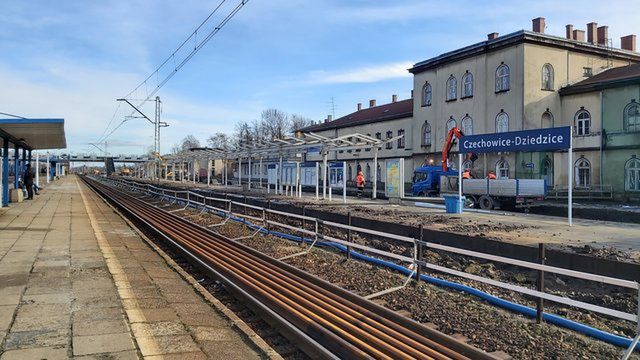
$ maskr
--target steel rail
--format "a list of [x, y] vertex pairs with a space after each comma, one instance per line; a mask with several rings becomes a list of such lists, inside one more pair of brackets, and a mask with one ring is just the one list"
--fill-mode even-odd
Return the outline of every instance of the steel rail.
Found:
[[494, 358], [487, 354], [439, 333], [434, 336], [438, 341], [429, 338], [435, 331], [414, 323], [409, 326], [403, 326], [407, 319], [399, 320], [401, 316], [388, 311], [370, 311], [379, 309], [369, 303], [364, 307], [350, 300], [354, 295], [338, 296], [343, 290], [331, 285], [318, 286], [317, 280], [305, 278], [298, 273], [287, 271], [288, 266], [264, 255], [258, 256], [243, 245], [232, 242], [210, 231], [160, 209], [93, 180], [86, 180], [92, 187], [157, 229], [182, 246], [192, 252], [246, 290], [279, 310], [281, 315], [310, 334], [316, 340], [323, 343], [337, 354], [354, 358], [406, 359], [413, 358], [437, 359]]

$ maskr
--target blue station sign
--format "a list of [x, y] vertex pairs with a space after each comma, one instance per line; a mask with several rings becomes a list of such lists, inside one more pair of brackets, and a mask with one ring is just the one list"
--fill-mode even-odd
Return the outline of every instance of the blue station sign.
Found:
[[500, 133], [463, 136], [460, 140], [460, 153], [481, 153], [504, 152], [534, 152], [541, 151], [569, 149], [571, 140], [571, 127], [559, 127]]

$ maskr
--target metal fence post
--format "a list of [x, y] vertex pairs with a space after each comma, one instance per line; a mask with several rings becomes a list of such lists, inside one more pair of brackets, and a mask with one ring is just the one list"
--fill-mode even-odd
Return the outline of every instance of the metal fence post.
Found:
[[[350, 228], [348, 230], [347, 237], [347, 241], [350, 243], [352, 240], [352, 232]], [[348, 225], [351, 226], [352, 224], [352, 219], [351, 212], [348, 212], [347, 216], [348, 220]], [[351, 259], [351, 247], [347, 245], [347, 259]]]
[[[537, 298], [536, 311], [536, 321], [538, 324], [542, 323], [543, 318], [544, 306], [544, 298]], [[544, 293], [544, 271], [539, 269], [537, 280], [537, 290]], [[538, 258], [541, 265], [545, 264], [545, 243], [539, 243], [539, 247]]]
[[418, 261], [417, 266], [416, 281], [419, 282], [421, 278], [421, 275], [423, 271], [421, 263], [420, 263], [423, 259], [423, 226], [421, 223], [418, 228], [418, 239], [416, 253], [417, 251], [416, 258]]

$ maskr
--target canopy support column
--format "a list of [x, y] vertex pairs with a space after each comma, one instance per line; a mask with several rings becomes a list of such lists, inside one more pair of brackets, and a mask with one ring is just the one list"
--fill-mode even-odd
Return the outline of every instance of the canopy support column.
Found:
[[378, 148], [375, 148], [374, 153], [373, 175], [372, 199], [376, 200], [377, 196], [377, 191], [378, 173], [377, 168], [378, 170]]

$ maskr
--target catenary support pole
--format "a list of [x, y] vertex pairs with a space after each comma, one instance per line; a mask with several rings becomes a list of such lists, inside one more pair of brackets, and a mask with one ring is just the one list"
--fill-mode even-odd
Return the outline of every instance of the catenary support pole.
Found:
[[259, 160], [259, 186], [262, 192], [263, 182], [263, 176], [264, 172], [263, 165], [263, 160], [262, 155]]
[[323, 177], [322, 175], [323, 181], [323, 197], [322, 195], [323, 200], [326, 199], [327, 193], [327, 177], [329, 172], [328, 169], [328, 154], [325, 150], [323, 157]]
[[296, 162], [296, 170], [295, 189], [295, 193], [297, 197], [300, 197], [301, 196], [300, 179], [300, 163], [298, 162]]
[[253, 157], [249, 156], [248, 161], [248, 188], [249, 192], [251, 190], [252, 178], [252, 158]]
[[343, 203], [345, 203], [345, 205], [347, 201], [346, 197], [347, 187], [347, 179], [346, 175], [347, 175], [346, 169], [347, 169], [346, 161], [343, 161], [343, 167], [342, 165], [343, 171]]
[[319, 174], [320, 176], [319, 169], [319, 162], [316, 162], [315, 164], [316, 168], [315, 175], [315, 196], [316, 200], [319, 200]]
[[463, 182], [462, 175], [462, 153], [459, 153], [458, 156], [458, 199], [460, 212], [462, 212], [462, 204], [463, 206], [462, 197], [462, 180]]
[[374, 150], [374, 154], [373, 173], [373, 178], [372, 199], [376, 200], [375, 199], [377, 198], [377, 194], [378, 170], [377, 172], [378, 166], [378, 149], [377, 146]]
[[210, 186], [211, 184], [211, 173], [212, 169], [211, 160], [210, 158], [207, 158], [207, 186]]
[[283, 171], [283, 158], [281, 154], [279, 157], [279, 159], [278, 176], [278, 194], [281, 195], [283, 194], [284, 188], [283, 183], [282, 185]]
[[238, 160], [238, 186], [241, 187], [242, 187], [242, 160], [240, 157]]

